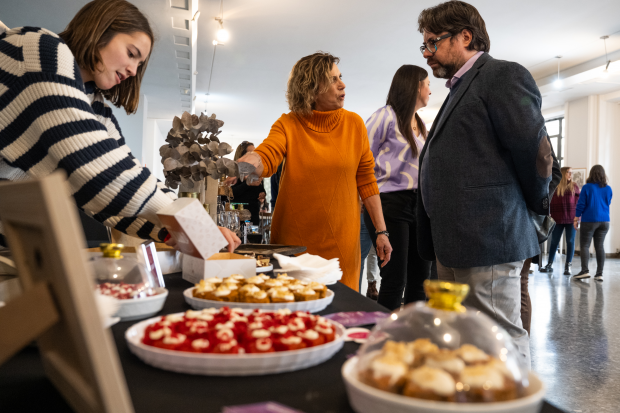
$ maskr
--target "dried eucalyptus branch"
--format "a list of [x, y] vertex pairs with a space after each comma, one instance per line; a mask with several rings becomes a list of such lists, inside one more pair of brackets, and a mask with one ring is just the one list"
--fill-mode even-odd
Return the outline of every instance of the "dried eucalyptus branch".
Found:
[[224, 125], [223, 121], [216, 119], [216, 115], [207, 116], [203, 113], [199, 116], [184, 112], [180, 118], [175, 116], [173, 120], [173, 124], [166, 138], [167, 144], [163, 145], [159, 150], [164, 168], [165, 183], [169, 188], [177, 189], [180, 184], [192, 189], [195, 183], [199, 182], [207, 176], [217, 179], [223, 174], [230, 176], [238, 176], [238, 167], [236, 162], [222, 157], [232, 152], [233, 148], [227, 143], [221, 142], [217, 136], [221, 133], [220, 128]]

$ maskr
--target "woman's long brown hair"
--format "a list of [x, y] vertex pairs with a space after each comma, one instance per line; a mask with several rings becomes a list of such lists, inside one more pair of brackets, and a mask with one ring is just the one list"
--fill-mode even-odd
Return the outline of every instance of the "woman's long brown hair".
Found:
[[140, 94], [140, 87], [154, 43], [154, 35], [147, 18], [132, 4], [124, 0], [94, 0], [84, 6], [74, 17], [63, 32], [59, 34], [73, 54], [79, 67], [94, 73], [96, 71], [101, 70], [99, 66], [103, 64], [99, 50], [107, 45], [118, 33], [131, 34], [138, 32], [145, 33], [151, 39], [151, 48], [143, 64], [138, 67], [136, 75], [128, 78], [110, 89], [101, 91], [105, 98], [117, 107], [123, 107], [128, 114], [135, 113], [138, 107]]
[[[401, 132], [409, 144], [414, 158], [419, 156], [418, 149], [413, 134], [411, 123], [415, 111], [415, 107], [420, 91], [421, 82], [425, 80], [428, 76], [428, 72], [423, 68], [413, 65], [403, 65], [398, 69], [393, 78], [387, 97], [386, 104], [391, 106], [396, 114], [398, 127]], [[420, 133], [426, 138], [427, 134], [426, 128], [423, 122], [416, 112], [415, 117]]]
[[596, 183], [602, 188], [608, 185], [606, 173], [604, 168], [600, 165], [594, 165], [591, 169], [589, 175], [586, 182], [589, 183]]

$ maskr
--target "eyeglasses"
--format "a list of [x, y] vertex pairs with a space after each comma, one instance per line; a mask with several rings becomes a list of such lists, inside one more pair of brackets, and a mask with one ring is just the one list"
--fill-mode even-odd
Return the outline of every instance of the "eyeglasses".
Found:
[[438, 43], [442, 40], [448, 38], [452, 36], [452, 34], [447, 34], [442, 36], [441, 36], [434, 39], [430, 39], [427, 43], [423, 43], [423, 44], [424, 45], [420, 46], [420, 51], [423, 55], [425, 51], [427, 51], [432, 54], [435, 54], [437, 50], [437, 43]]

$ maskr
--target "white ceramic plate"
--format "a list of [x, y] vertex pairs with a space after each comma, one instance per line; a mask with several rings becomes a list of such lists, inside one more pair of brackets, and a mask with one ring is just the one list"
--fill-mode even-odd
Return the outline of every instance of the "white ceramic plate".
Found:
[[271, 263], [269, 266], [261, 267], [257, 267], [256, 269], [256, 273], [261, 273], [268, 272], [273, 270], [273, 266]]
[[526, 396], [512, 401], [491, 403], [461, 403], [439, 402], [417, 399], [383, 391], [365, 384], [358, 379], [356, 369], [359, 358], [354, 357], [345, 362], [342, 368], [342, 374], [351, 406], [358, 413], [388, 412], [393, 413], [437, 413], [472, 412], [489, 413], [539, 413], [545, 392], [545, 386], [534, 373], [530, 372], [529, 380], [530, 384], [526, 391]]
[[109, 317], [104, 321], [103, 326], [103, 328], [106, 329], [116, 324], [120, 321], [120, 317]]
[[121, 318], [121, 321], [128, 321], [140, 319], [153, 316], [163, 308], [166, 299], [168, 295], [168, 290], [164, 288], [159, 288], [160, 293], [153, 296], [136, 299], [119, 300], [120, 304], [119, 310], [114, 315]]
[[[161, 349], [146, 345], [141, 342], [146, 327], [160, 319], [158, 316], [135, 324], [126, 331], [125, 337], [131, 351], [145, 363], [155, 367], [181, 373], [220, 376], [239, 376], [262, 375], [294, 371], [310, 367], [321, 363], [329, 359], [342, 348], [343, 344], [344, 327], [338, 323], [328, 320], [335, 329], [336, 337], [334, 341], [319, 346], [298, 350], [261, 354], [203, 354]], [[177, 313], [181, 315], [185, 313]]]
[[288, 309], [292, 311], [307, 311], [313, 313], [321, 311], [327, 307], [334, 299], [335, 293], [328, 289], [325, 298], [309, 301], [304, 301], [288, 303], [254, 303], [232, 302], [226, 302], [209, 300], [197, 298], [193, 296], [192, 292], [195, 287], [192, 287], [185, 290], [183, 293], [186, 302], [196, 310], [207, 308], [214, 308], [229, 307], [240, 308], [246, 310], [259, 309], [267, 311], [275, 311], [281, 309]]

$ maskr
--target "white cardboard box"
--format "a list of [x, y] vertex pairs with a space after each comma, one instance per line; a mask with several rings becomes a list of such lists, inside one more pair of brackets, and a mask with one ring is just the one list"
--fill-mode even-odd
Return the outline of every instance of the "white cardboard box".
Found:
[[207, 279], [212, 277], [225, 278], [233, 274], [242, 274], [246, 279], [256, 275], [256, 259], [233, 253], [218, 253], [205, 260], [184, 254], [182, 258], [182, 269], [183, 279], [193, 283], [197, 283], [202, 279]]
[[204, 260], [219, 252], [222, 248], [226, 247], [228, 243], [216, 225], [208, 214], [198, 200], [190, 198], [180, 198], [161, 210], [157, 214], [162, 223], [176, 240], [177, 244], [176, 248], [185, 254]]

